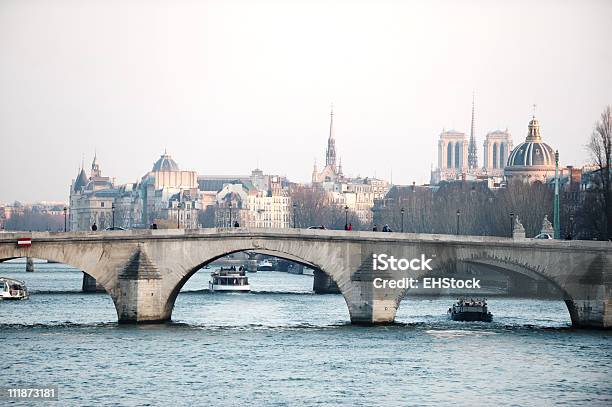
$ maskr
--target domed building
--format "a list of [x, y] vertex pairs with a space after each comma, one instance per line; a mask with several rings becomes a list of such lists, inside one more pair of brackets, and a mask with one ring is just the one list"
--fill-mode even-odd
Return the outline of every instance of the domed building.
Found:
[[152, 170], [143, 176], [139, 184], [139, 193], [142, 200], [142, 225], [148, 225], [161, 219], [171, 220], [185, 227], [197, 227], [197, 194], [198, 186], [197, 175], [195, 171], [181, 171], [179, 166], [165, 150], [160, 157], [154, 164]]
[[156, 161], [153, 167], [152, 172], [159, 172], [176, 171], [180, 171], [178, 164], [174, 161], [170, 155], [165, 151], [163, 155]]
[[555, 152], [552, 147], [543, 142], [540, 131], [540, 124], [534, 114], [528, 126], [528, 134], [525, 141], [515, 147], [509, 155], [507, 164], [504, 170], [504, 175], [508, 181], [518, 178], [528, 182], [533, 182], [537, 181], [544, 182], [549, 178], [554, 177], [555, 169]]

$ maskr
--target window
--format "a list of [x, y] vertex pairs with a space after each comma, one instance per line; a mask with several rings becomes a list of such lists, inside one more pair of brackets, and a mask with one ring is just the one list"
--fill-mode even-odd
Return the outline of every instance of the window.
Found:
[[102, 202], [101, 203], [101, 207], [102, 207], [106, 206], [104, 204], [106, 203]]

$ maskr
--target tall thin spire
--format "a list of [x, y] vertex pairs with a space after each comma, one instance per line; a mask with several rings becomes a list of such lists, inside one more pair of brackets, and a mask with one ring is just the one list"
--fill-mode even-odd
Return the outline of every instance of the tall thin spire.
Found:
[[330, 124], [329, 139], [334, 139], [333, 119], [334, 114], [333, 109], [333, 103], [331, 104], [330, 119]]
[[477, 146], [475, 138], [475, 95], [473, 92], [472, 106], [471, 119], [471, 123], [470, 138], [468, 148], [468, 167], [471, 169], [476, 169], [478, 166], [477, 150]]
[[330, 128], [329, 133], [328, 144], [326, 154], [326, 166], [331, 166], [336, 172], [336, 156], [335, 143], [333, 123], [333, 103], [331, 107], [330, 120]]

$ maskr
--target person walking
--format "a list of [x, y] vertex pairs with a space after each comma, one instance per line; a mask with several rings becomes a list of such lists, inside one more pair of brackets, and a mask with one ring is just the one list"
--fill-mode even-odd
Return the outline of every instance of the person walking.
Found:
[[97, 231], [98, 228], [96, 222], [94, 222], [91, 227], [92, 232], [93, 231]]
[[378, 230], [378, 228], [376, 224], [375, 224], [372, 230], [375, 232], [379, 231]]
[[353, 229], [352, 223], [349, 223], [348, 230], [350, 231], [354, 230]]

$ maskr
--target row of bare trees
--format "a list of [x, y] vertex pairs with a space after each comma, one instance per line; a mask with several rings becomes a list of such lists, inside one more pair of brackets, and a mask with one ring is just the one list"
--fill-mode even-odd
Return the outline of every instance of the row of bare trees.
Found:
[[378, 225], [387, 224], [394, 230], [407, 232], [418, 233], [464, 234], [473, 235], [510, 236], [513, 218], [518, 216], [525, 227], [528, 235], [536, 235], [540, 230], [545, 215], [552, 219], [552, 190], [541, 183], [528, 184], [521, 181], [511, 183], [505, 188], [494, 191], [488, 188], [486, 182], [466, 182], [442, 182], [438, 189], [427, 187], [393, 187], [384, 201], [377, 204], [374, 210], [374, 223]]
[[24, 208], [22, 213], [15, 213], [5, 222], [4, 229], [8, 231], [64, 231], [64, 216], [51, 214], [33, 210], [30, 208]]

